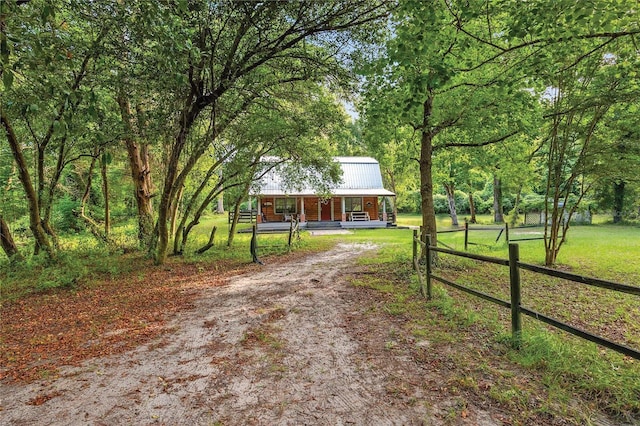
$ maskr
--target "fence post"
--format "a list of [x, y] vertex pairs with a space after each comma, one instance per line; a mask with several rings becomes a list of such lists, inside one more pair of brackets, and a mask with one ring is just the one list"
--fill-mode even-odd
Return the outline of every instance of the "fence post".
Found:
[[509, 258], [510, 280], [511, 311], [512, 333], [512, 343], [515, 348], [519, 348], [521, 344], [521, 335], [522, 331], [521, 312], [520, 308], [521, 302], [521, 290], [520, 273], [518, 265], [519, 259], [519, 245], [514, 243], [515, 244], [509, 244]]
[[416, 271], [416, 267], [417, 247], [417, 241], [416, 241], [418, 233], [418, 230], [414, 229], [413, 232], [413, 238], [412, 242], [413, 244], [413, 248], [412, 267], [415, 272]]
[[253, 262], [256, 263], [262, 264], [262, 262], [258, 259], [257, 246], [257, 225], [253, 223], [252, 230], [252, 236], [250, 244], [250, 250], [252, 257]]
[[292, 238], [294, 226], [294, 219], [292, 218], [290, 225], [288, 240], [288, 248], [289, 252], [291, 250]]
[[425, 250], [426, 278], [427, 291], [427, 295], [426, 295], [429, 300], [432, 298], [431, 271], [432, 267], [432, 254], [430, 248], [432, 242], [430, 233], [427, 238]]
[[464, 250], [467, 251], [468, 245], [468, 238], [469, 226], [468, 221], [465, 220], [464, 239]]
[[505, 222], [505, 236], [507, 244], [509, 244], [509, 226], [507, 222]]

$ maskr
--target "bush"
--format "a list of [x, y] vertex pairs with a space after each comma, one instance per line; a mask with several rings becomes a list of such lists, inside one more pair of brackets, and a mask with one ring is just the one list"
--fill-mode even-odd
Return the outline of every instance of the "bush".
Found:
[[403, 213], [420, 213], [421, 209], [421, 199], [419, 191], [411, 191], [404, 197], [397, 199], [397, 206], [398, 212]]
[[54, 213], [52, 221], [56, 229], [62, 232], [78, 232], [85, 228], [84, 227], [79, 218], [77, 213], [80, 207], [80, 202], [72, 199], [68, 196], [65, 196], [58, 201], [53, 209]]
[[446, 195], [438, 194], [434, 194], [433, 197], [434, 205], [434, 209], [436, 214], [450, 214], [449, 210], [447, 197]]

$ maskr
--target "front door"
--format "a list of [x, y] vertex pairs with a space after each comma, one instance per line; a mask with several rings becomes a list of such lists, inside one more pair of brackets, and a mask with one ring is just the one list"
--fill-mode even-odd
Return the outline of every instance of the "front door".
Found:
[[323, 221], [331, 221], [331, 201], [329, 200], [322, 200], [320, 201], [321, 211], [320, 220]]

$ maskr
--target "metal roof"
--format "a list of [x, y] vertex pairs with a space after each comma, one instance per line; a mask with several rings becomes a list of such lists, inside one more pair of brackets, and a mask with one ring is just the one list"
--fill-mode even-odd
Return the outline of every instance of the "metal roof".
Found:
[[[393, 192], [384, 189], [379, 165], [378, 161], [370, 157], [335, 157], [334, 160], [340, 164], [342, 172], [342, 181], [330, 189], [331, 194], [341, 196], [357, 195], [360, 196], [396, 196]], [[309, 196], [316, 195], [317, 191], [310, 187], [299, 188], [296, 190], [284, 190], [282, 183], [282, 177], [274, 170], [265, 175], [259, 182], [257, 190], [252, 191], [254, 195], [285, 196], [283, 195], [296, 196]]]

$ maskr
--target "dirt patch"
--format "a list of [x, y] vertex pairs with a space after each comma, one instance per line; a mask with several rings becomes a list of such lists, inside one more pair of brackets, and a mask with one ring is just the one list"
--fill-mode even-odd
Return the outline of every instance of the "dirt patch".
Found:
[[292, 258], [284, 263], [267, 265], [229, 279], [225, 285], [195, 286], [197, 297], [191, 306], [174, 312], [162, 336], [131, 351], [89, 360], [79, 366], [61, 368], [57, 379], [37, 381], [27, 384], [5, 383], [0, 390], [0, 424], [192, 424], [196, 425], [345, 424], [427, 424], [510, 425], [509, 413], [447, 391], [447, 374], [456, 368], [429, 354], [431, 348], [428, 340], [414, 341], [403, 335], [403, 317], [379, 314], [380, 294], [372, 290], [351, 286], [344, 278], [354, 267], [356, 257], [377, 247], [363, 244], [340, 244], [329, 252]]

